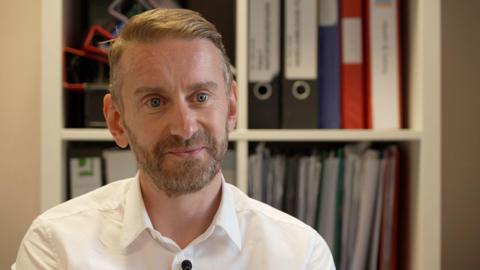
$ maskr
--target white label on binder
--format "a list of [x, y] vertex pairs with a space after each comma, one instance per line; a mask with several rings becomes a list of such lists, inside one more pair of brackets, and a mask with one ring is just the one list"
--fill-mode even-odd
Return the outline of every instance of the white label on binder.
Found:
[[343, 63], [348, 64], [358, 64], [362, 63], [362, 48], [361, 19], [357, 18], [346, 18], [342, 20], [342, 47]]
[[338, 0], [320, 0], [319, 3], [319, 25], [322, 26], [333, 26], [337, 24], [338, 20]]
[[399, 82], [399, 59], [397, 13], [396, 2], [391, 5], [376, 5], [371, 1], [370, 6], [371, 21], [370, 26], [370, 55], [372, 74], [373, 73], [371, 91], [372, 95], [373, 129], [383, 129], [400, 128], [400, 119]]
[[280, 67], [280, 18], [280, 13], [279, 0], [255, 0], [249, 2], [249, 42], [248, 46], [249, 62], [249, 81], [264, 82], [272, 81], [273, 77], [279, 74]]
[[285, 75], [287, 79], [316, 79], [317, 75], [317, 33], [318, 29], [316, 0], [297, 0], [295, 1], [285, 1], [285, 62], [286, 64]]

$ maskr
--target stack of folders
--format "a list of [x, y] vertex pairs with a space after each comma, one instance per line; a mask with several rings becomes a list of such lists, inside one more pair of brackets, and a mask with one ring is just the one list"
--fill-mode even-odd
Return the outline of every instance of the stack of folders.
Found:
[[401, 83], [400, 52], [399, 0], [249, 0], [248, 46], [249, 80], [248, 102], [249, 128], [256, 128], [357, 129], [367, 128], [376, 129], [402, 129]]
[[297, 217], [317, 230], [323, 237], [331, 249], [338, 269], [396, 269], [397, 239], [397, 218], [399, 183], [399, 149], [394, 145], [373, 149], [367, 144], [348, 145], [334, 150], [313, 150], [311, 155], [294, 155], [274, 154], [265, 144], [259, 143], [254, 153], [249, 158], [249, 180], [248, 191], [250, 196]]
[[[135, 176], [137, 171], [137, 163], [134, 154], [129, 150], [122, 150], [115, 148], [85, 147], [81, 149], [69, 149], [69, 171], [68, 198], [73, 198], [115, 181]], [[225, 181], [232, 184], [236, 184], [236, 153], [234, 149], [228, 149], [225, 158], [223, 162], [222, 171]]]
[[137, 169], [137, 164], [134, 156], [132, 152], [128, 150], [121, 150], [113, 148], [104, 149], [92, 147], [89, 149], [79, 151], [78, 149], [70, 150], [69, 163], [69, 193], [67, 197], [73, 198], [115, 181], [135, 176]]

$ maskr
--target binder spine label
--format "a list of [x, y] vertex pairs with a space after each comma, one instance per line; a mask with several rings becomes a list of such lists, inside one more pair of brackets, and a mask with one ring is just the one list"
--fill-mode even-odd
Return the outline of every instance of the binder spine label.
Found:
[[360, 64], [363, 62], [362, 55], [362, 33], [361, 31], [362, 27], [361, 18], [346, 18], [342, 20], [342, 51], [343, 63], [348, 64]]
[[338, 0], [320, 0], [319, 3], [319, 25], [322, 26], [333, 26], [337, 24], [338, 22]]
[[317, 29], [318, 25], [317, 18], [317, 11], [316, 0], [301, 0], [293, 1], [287, 0], [285, 3], [285, 58], [285, 77], [288, 79], [309, 79], [314, 80], [317, 76]]
[[398, 95], [400, 86], [399, 69], [398, 26], [398, 18], [396, 1], [390, 1], [388, 5], [384, 0], [380, 5], [378, 0], [370, 0], [370, 8], [371, 12], [370, 21], [370, 50], [372, 78], [371, 89], [373, 117], [374, 128], [400, 128], [400, 117], [398, 117], [400, 110], [400, 104]]
[[278, 0], [255, 0], [249, 2], [249, 17], [250, 15], [249, 25], [249, 81], [264, 82], [270, 82], [279, 73], [280, 67], [279, 59], [280, 51], [280, 44], [279, 17], [280, 9]]

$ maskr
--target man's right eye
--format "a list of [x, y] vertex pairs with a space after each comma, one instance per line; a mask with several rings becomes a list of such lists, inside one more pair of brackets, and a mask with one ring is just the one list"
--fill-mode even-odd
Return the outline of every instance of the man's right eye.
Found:
[[147, 101], [147, 105], [152, 108], [159, 108], [161, 105], [161, 99], [157, 97], [153, 98], [151, 98]]

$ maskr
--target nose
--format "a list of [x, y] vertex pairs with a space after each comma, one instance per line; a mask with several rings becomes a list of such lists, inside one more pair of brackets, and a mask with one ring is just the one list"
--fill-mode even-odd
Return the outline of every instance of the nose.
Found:
[[190, 108], [187, 102], [181, 101], [174, 105], [174, 109], [172, 112], [170, 123], [170, 131], [171, 135], [175, 135], [180, 137], [185, 140], [190, 138], [197, 132], [198, 128], [197, 120], [196, 118], [195, 111]]

